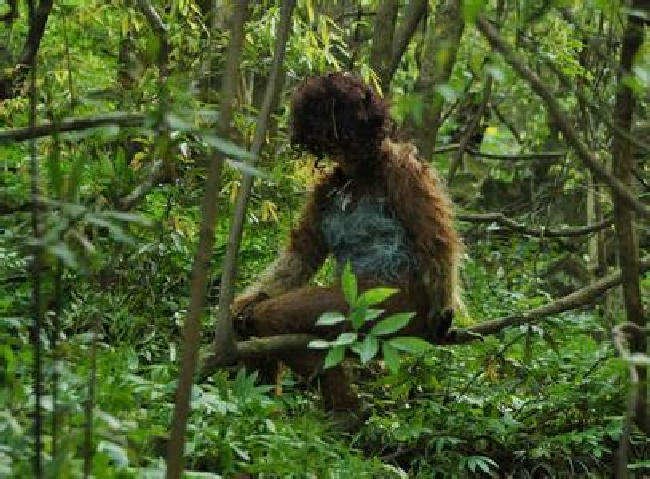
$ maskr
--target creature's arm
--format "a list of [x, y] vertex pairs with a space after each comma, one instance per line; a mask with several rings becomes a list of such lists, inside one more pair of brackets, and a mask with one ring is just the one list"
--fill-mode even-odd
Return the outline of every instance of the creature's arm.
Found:
[[232, 309], [235, 314], [241, 312], [248, 306], [261, 300], [278, 295], [305, 284], [319, 268], [327, 255], [327, 249], [320, 228], [320, 208], [326, 186], [322, 183], [309, 198], [297, 227], [292, 230], [289, 243], [270, 266], [262, 273], [258, 281], [248, 287], [234, 302]]
[[424, 282], [430, 295], [429, 300], [434, 314], [441, 314], [446, 308], [457, 309], [460, 305], [457, 288], [457, 268], [461, 247], [461, 243], [454, 228], [451, 202], [439, 178], [428, 166], [417, 159], [415, 146], [407, 144], [396, 144], [386, 140], [382, 148], [385, 161], [388, 199], [393, 209], [412, 239]]

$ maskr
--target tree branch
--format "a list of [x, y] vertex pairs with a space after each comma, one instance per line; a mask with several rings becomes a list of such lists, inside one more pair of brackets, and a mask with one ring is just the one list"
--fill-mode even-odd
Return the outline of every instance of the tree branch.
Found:
[[487, 213], [485, 214], [461, 214], [457, 215], [457, 220], [477, 223], [494, 222], [514, 231], [531, 236], [547, 238], [568, 237], [576, 237], [590, 234], [610, 227], [613, 223], [612, 219], [607, 219], [592, 225], [569, 228], [557, 229], [549, 229], [544, 227], [534, 228], [520, 223], [506, 216], [502, 213]]
[[[534, 323], [545, 317], [581, 307], [591, 303], [595, 299], [606, 291], [622, 283], [620, 270], [590, 285], [575, 291], [548, 304], [531, 310], [527, 312], [493, 320], [483, 322], [466, 329], [451, 329], [450, 334], [450, 340], [444, 343], [449, 345], [465, 343], [480, 339], [481, 336], [497, 334], [507, 327]], [[310, 341], [318, 338], [312, 335], [304, 334], [289, 334], [258, 338], [237, 342], [237, 353], [239, 359], [262, 357], [271, 357], [277, 354], [283, 354], [289, 351], [302, 351], [306, 349]], [[229, 365], [218, 361], [214, 354], [206, 359], [202, 372], [203, 377], [207, 375], [216, 368]], [[640, 274], [650, 270], [650, 257], [641, 262]], [[235, 363], [234, 358], [230, 358], [230, 364]]]
[[479, 16], [476, 22], [477, 27], [487, 39], [493, 48], [501, 53], [505, 59], [518, 74], [529, 83], [531, 87], [545, 102], [549, 113], [563, 134], [566, 140], [575, 150], [579, 159], [599, 178], [603, 180], [610, 188], [612, 192], [640, 215], [644, 217], [650, 217], [650, 209], [635, 197], [626, 185], [609, 173], [598, 157], [589, 149], [569, 122], [553, 93], [501, 37], [495, 27], [483, 16]]
[[[530, 152], [514, 154], [499, 154], [482, 152], [474, 148], [466, 147], [465, 152], [472, 156], [492, 159], [512, 161], [523, 160], [530, 160], [540, 158], [561, 158], [566, 155], [566, 151], [552, 151]], [[439, 154], [457, 150], [461, 147], [461, 143], [454, 143], [434, 148], [433, 154]]]
[[392, 53], [386, 74], [389, 84], [398, 68], [402, 57], [422, 18], [426, 15], [428, 4], [428, 0], [412, 0], [409, 4], [408, 9], [402, 21], [396, 29], [392, 44]]
[[24, 81], [37, 54], [53, 4], [53, 0], [42, 0], [39, 4], [34, 14], [34, 18], [30, 22], [30, 26], [26, 41], [19, 61], [11, 73], [0, 79], [0, 100], [5, 99], [12, 98], [17, 85]]
[[[468, 329], [469, 333], [481, 335], [490, 335], [495, 334], [508, 327], [518, 325], [535, 323], [540, 319], [551, 315], [570, 310], [589, 304], [596, 298], [601, 295], [606, 291], [622, 283], [622, 276], [620, 270], [574, 292], [562, 297], [551, 303], [533, 309], [524, 313], [512, 315], [504, 318], [483, 322]], [[650, 269], [650, 259], [645, 259], [640, 264], [639, 274], [641, 274]], [[471, 341], [471, 338], [468, 337], [456, 342], [461, 343]]]
[[46, 121], [33, 128], [28, 127], [0, 130], [0, 144], [20, 141], [52, 135], [58, 133], [77, 131], [98, 127], [112, 125], [124, 127], [138, 127], [144, 125], [147, 117], [145, 113], [139, 113], [119, 112], [120, 111], [95, 116], [87, 117], [69, 118], [56, 123]]

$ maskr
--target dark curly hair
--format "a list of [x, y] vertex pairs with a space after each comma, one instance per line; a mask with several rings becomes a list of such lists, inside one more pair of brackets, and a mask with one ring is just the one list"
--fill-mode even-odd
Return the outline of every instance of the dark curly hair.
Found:
[[291, 109], [292, 144], [319, 156], [326, 154], [343, 154], [353, 157], [367, 157], [374, 156], [383, 140], [388, 134], [389, 117], [387, 104], [374, 89], [367, 85], [360, 79], [348, 73], [338, 72], [309, 78], [296, 88], [292, 98]]

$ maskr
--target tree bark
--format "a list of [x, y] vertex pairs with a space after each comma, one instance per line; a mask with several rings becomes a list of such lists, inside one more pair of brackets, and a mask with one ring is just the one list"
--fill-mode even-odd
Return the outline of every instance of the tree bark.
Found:
[[[200, 338], [200, 320], [204, 308], [208, 273], [213, 247], [218, 195], [220, 188], [223, 158], [219, 153], [210, 160], [205, 192], [202, 204], [202, 220], [197, 251], [193, 266], [190, 290], [190, 303], [185, 321], [182, 358], [176, 395], [174, 413], [167, 453], [167, 479], [179, 479], [183, 470], [185, 433], [190, 406], [190, 395], [196, 368]], [[232, 17], [231, 32], [221, 93], [219, 134], [223, 134], [230, 130], [233, 106], [236, 96], [236, 82], [239, 75], [239, 66], [244, 37], [244, 25], [248, 11], [248, 0], [238, 0]]]
[[370, 65], [378, 75], [383, 94], [387, 96], [390, 83], [389, 71], [392, 53], [392, 47], [396, 21], [398, 10], [398, 0], [383, 0], [380, 4], [375, 16], [372, 45], [370, 56]]
[[[645, 327], [645, 315], [641, 297], [639, 281], [639, 254], [634, 227], [634, 213], [621, 197], [616, 197], [614, 203], [614, 219], [619, 251], [619, 260], [623, 281], [623, 292], [627, 321], [637, 325], [641, 328]], [[619, 128], [627, 132], [631, 131], [635, 103], [634, 94], [625, 81], [626, 77], [631, 74], [634, 58], [643, 41], [643, 26], [640, 18], [635, 15], [629, 15], [627, 25], [624, 31], [618, 78], [618, 90], [616, 95], [614, 121]], [[612, 163], [614, 176], [631, 191], [633, 191], [633, 173], [635, 162], [631, 144], [625, 138], [615, 135], [612, 144]], [[636, 422], [646, 432], [650, 431], [650, 418], [648, 414], [647, 369], [640, 366], [638, 372], [640, 386], [636, 406]], [[645, 335], [636, 335], [631, 342], [633, 351], [645, 353], [647, 349], [647, 341]], [[631, 7], [641, 9], [641, 2], [636, 0]]]
[[395, 31], [391, 50], [392, 52], [390, 62], [386, 73], [388, 83], [386, 87], [387, 91], [403, 56], [420, 22], [426, 15], [428, 4], [428, 0], [412, 0], [408, 6], [403, 19]]
[[[213, 348], [217, 363], [225, 364], [236, 360], [237, 354], [234, 332], [230, 314], [230, 307], [234, 292], [234, 285], [237, 269], [237, 261], [242, 235], [247, 206], [252, 186], [253, 178], [250, 174], [245, 173], [237, 196], [235, 209], [231, 223], [228, 243], [222, 267], [223, 272], [221, 277], [218, 313]], [[251, 148], [251, 153], [254, 158], [258, 157], [265, 140], [268, 122], [276, 97], [279, 92], [277, 86], [280, 81], [293, 9], [295, 5], [295, 0], [282, 0], [281, 18], [276, 31], [276, 40], [273, 63], [268, 81], [262, 106], [258, 116], [254, 139]]]
[[425, 35], [419, 75], [415, 85], [415, 92], [421, 95], [424, 107], [422, 118], [423, 123], [418, 129], [416, 141], [424, 159], [428, 161], [434, 150], [444, 101], [442, 97], [435, 89], [449, 80], [455, 63], [458, 49], [464, 27], [464, 19], [462, 14], [459, 0], [441, 0], [438, 5], [434, 17], [429, 19]]
[[26, 41], [18, 63], [12, 72], [7, 75], [0, 78], [0, 100], [13, 98], [20, 83], [24, 82], [39, 48], [53, 4], [53, 0], [41, 0], [34, 14], [34, 18], [30, 22], [30, 26]]

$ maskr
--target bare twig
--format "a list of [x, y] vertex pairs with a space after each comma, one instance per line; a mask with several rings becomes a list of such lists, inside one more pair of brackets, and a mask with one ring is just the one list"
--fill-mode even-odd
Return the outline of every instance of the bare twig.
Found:
[[453, 182], [456, 172], [462, 161], [463, 155], [467, 149], [471, 139], [480, 127], [485, 111], [491, 95], [492, 87], [492, 76], [488, 76], [485, 82], [482, 99], [478, 109], [470, 122], [460, 141], [459, 148], [451, 162], [449, 168], [447, 183], [449, 186]]
[[592, 152], [582, 140], [570, 123], [551, 90], [544, 84], [536, 73], [532, 71], [499, 34], [495, 27], [483, 16], [479, 16], [476, 23], [477, 28], [482, 32], [494, 49], [500, 52], [515, 71], [528, 82], [534, 91], [544, 100], [550, 114], [567, 141], [574, 149], [578, 157], [596, 176], [604, 181], [610, 188], [612, 192], [640, 215], [646, 218], [650, 216], [650, 209], [635, 197], [631, 191], [618, 179], [609, 173], [597, 155]]
[[587, 235], [604, 229], [610, 227], [613, 223], [612, 219], [607, 219], [592, 225], [578, 227], [557, 229], [550, 229], [545, 227], [535, 228], [522, 224], [506, 216], [502, 213], [487, 213], [485, 214], [461, 214], [457, 215], [457, 220], [478, 223], [494, 222], [500, 225], [523, 234], [531, 236], [548, 238], [563, 237], [574, 237]]
[[[482, 152], [474, 148], [466, 147], [465, 152], [472, 156], [493, 159], [510, 161], [527, 160], [542, 158], [561, 158], [566, 155], [566, 151], [551, 151], [529, 152], [513, 154], [501, 154]], [[434, 148], [433, 154], [439, 154], [457, 150], [462, 146], [459, 142]]]
[[545, 158], [553, 159], [562, 158], [567, 155], [565, 151], [549, 151], [531, 152], [515, 154], [499, 154], [482, 152], [472, 148], [467, 148], [466, 152], [472, 156], [482, 157], [492, 159], [512, 161], [521, 160], [527, 160]]
[[142, 113], [120, 112], [119, 111], [95, 116], [70, 118], [55, 123], [47, 121], [33, 127], [29, 127], [0, 130], [0, 144], [16, 141], [21, 141], [48, 136], [57, 133], [86, 130], [87, 129], [112, 125], [124, 127], [137, 127], [144, 126], [147, 118], [146, 114]]

